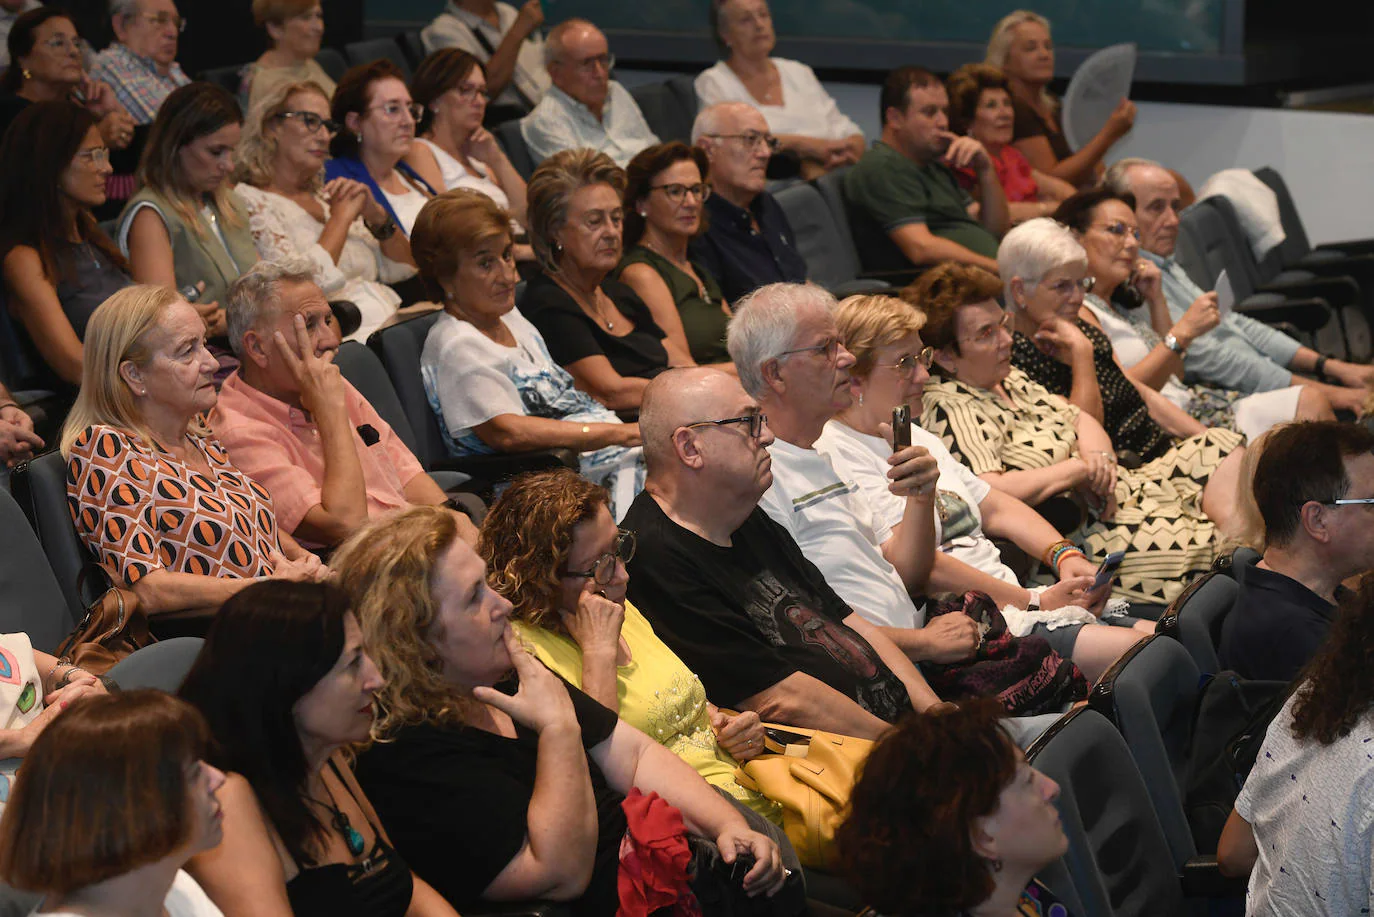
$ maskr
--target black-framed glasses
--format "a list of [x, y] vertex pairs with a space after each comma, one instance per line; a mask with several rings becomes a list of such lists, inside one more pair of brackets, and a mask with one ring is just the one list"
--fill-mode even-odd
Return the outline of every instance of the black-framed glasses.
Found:
[[335, 136], [342, 130], [342, 126], [337, 122], [308, 111], [284, 111], [275, 116], [280, 119], [297, 119], [307, 132], [313, 133], [323, 127], [330, 136]]
[[669, 200], [675, 204], [683, 204], [688, 194], [695, 196], [699, 201], [703, 202], [711, 196], [711, 187], [705, 183], [699, 183], [691, 185], [676, 183], [650, 186], [650, 191], [661, 190]]
[[982, 327], [970, 339], [963, 339], [965, 343], [980, 344], [986, 344], [995, 338], [1003, 331], [1010, 327], [1012, 317], [1009, 312], [1003, 312], [1000, 318], [995, 322]]
[[619, 528], [611, 550], [599, 556], [591, 567], [584, 571], [563, 571], [561, 575], [568, 578], [590, 578], [599, 585], [607, 585], [613, 580], [617, 571], [617, 562], [628, 564], [635, 554], [637, 542], [635, 532]]
[[839, 343], [838, 338], [832, 337], [819, 344], [806, 347], [787, 350], [777, 355], [779, 359], [795, 354], [813, 352], [822, 354], [828, 362], [836, 362]]
[[780, 142], [776, 137], [770, 134], [753, 131], [747, 131], [742, 133], [730, 134], [705, 134], [704, 136], [720, 139], [732, 139], [739, 140], [746, 148], [751, 150], [756, 148], [761, 144], [765, 146], [770, 153], [777, 152]]
[[767, 415], [762, 412], [752, 412], [745, 415], [724, 419], [697, 422], [684, 425], [685, 428], [689, 428], [705, 426], [722, 426], [738, 424], [745, 424], [750, 437], [756, 440], [760, 438], [764, 427], [767, 422]]
[[452, 91], [455, 92], [460, 100], [466, 102], [471, 102], [479, 97], [484, 101], [490, 101], [491, 96], [485, 85], [481, 85], [469, 83], [466, 83], [452, 87]]
[[1057, 297], [1066, 299], [1079, 290], [1085, 294], [1091, 290], [1096, 280], [1091, 276], [1086, 276], [1080, 280], [1064, 279], [1043, 285]]
[[927, 370], [932, 366], [935, 350], [932, 346], [926, 346], [917, 354], [905, 354], [894, 363], [885, 365], [895, 370], [900, 374], [908, 377], [912, 375], [918, 365]]

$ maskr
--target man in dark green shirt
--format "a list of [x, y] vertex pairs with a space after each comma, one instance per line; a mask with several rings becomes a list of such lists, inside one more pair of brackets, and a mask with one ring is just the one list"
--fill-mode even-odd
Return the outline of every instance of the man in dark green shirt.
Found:
[[[995, 272], [998, 241], [1011, 224], [1005, 195], [987, 152], [976, 139], [953, 135], [948, 128], [948, 99], [945, 88], [935, 75], [917, 67], [904, 67], [889, 73], [881, 94], [883, 134], [845, 177], [843, 189], [856, 243], [865, 271], [900, 271], [950, 260], [973, 264]], [[956, 182], [951, 169], [972, 166], [980, 183], [981, 204], [975, 202]]]

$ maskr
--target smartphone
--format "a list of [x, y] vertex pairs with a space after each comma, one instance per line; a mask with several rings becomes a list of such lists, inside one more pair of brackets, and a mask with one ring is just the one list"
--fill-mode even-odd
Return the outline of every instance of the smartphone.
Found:
[[197, 285], [188, 284], [180, 289], [180, 294], [187, 303], [194, 303], [201, 297], [201, 288]]
[[899, 451], [911, 445], [911, 435], [910, 431], [911, 415], [910, 406], [906, 403], [893, 408], [892, 417], [893, 452]]
[[1114, 293], [1112, 297], [1113, 302], [1129, 310], [1135, 310], [1145, 305], [1145, 299], [1131, 280], [1120, 285]]
[[1125, 551], [1111, 552], [1104, 560], [1096, 573], [1091, 591], [1095, 591], [1112, 582], [1124, 559]]

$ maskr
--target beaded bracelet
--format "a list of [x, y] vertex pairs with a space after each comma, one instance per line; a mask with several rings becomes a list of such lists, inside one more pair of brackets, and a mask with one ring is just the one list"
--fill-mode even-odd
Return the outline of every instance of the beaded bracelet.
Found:
[[1073, 547], [1073, 543], [1067, 539], [1062, 539], [1051, 544], [1042, 552], [1041, 559], [1042, 563], [1047, 566], [1054, 566], [1053, 558], [1056, 553], [1062, 549], [1068, 547]]
[[1086, 555], [1083, 551], [1076, 547], [1071, 547], [1056, 555], [1053, 562], [1056, 576], [1060, 576], [1062, 564], [1065, 560], [1075, 556], [1082, 558], [1086, 560]]

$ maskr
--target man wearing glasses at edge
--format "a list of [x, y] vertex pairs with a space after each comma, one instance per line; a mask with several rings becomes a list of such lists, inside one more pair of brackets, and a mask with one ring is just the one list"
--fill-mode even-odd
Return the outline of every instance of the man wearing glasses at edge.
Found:
[[745, 102], [720, 102], [700, 111], [692, 128], [692, 143], [707, 154], [712, 195], [704, 202], [708, 229], [691, 242], [690, 258], [717, 279], [726, 302], [733, 303], [764, 284], [779, 282], [801, 282], [807, 279], [807, 265], [795, 247], [793, 231], [780, 205], [766, 190], [768, 161], [778, 146], [761, 112]]
[[111, 19], [116, 40], [96, 56], [91, 78], [106, 82], [113, 88], [116, 97], [138, 125], [150, 124], [163, 102], [171, 92], [191, 81], [176, 61], [179, 37], [187, 25], [172, 0], [112, 0]]
[[1263, 441], [1253, 480], [1254, 500], [1264, 527], [1264, 555], [1255, 565], [1243, 565], [1236, 570], [1239, 588], [1235, 603], [1223, 623], [1218, 655], [1222, 666], [1248, 679], [1293, 680], [1327, 637], [1347, 582], [1374, 567], [1374, 434], [1363, 426], [1333, 422], [1305, 422], [1276, 427]]
[[623, 86], [609, 78], [616, 61], [601, 30], [586, 20], [573, 18], [560, 23], [551, 30], [545, 43], [546, 68], [552, 85], [531, 113], [520, 121], [522, 135], [536, 164], [561, 149], [591, 148], [605, 153], [623, 169], [638, 152], [661, 141], [648, 126], [635, 100]]

